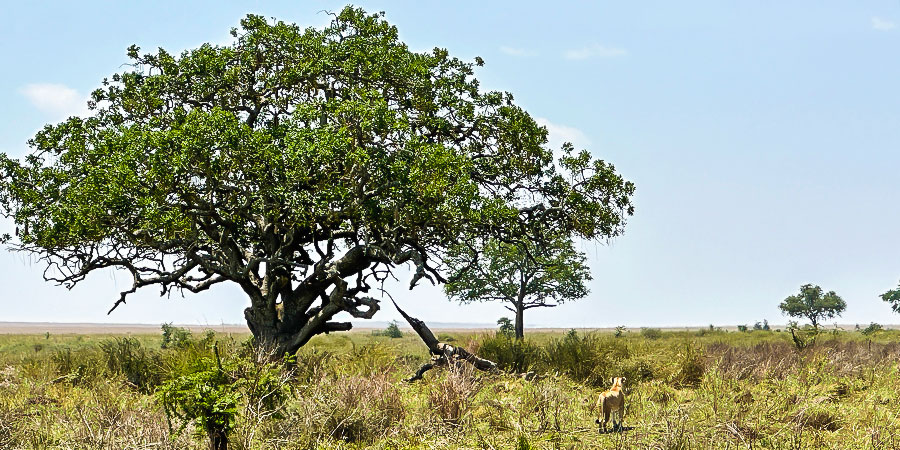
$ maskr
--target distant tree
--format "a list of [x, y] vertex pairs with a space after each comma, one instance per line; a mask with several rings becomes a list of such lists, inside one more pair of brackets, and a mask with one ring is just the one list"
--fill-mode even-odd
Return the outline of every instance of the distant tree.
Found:
[[398, 321], [394, 320], [389, 323], [387, 327], [383, 330], [374, 330], [372, 333], [373, 336], [382, 336], [392, 338], [402, 338], [403, 334], [402, 330], [398, 327]]
[[873, 335], [880, 331], [884, 330], [883, 326], [877, 323], [871, 322], [865, 329], [861, 330], [861, 334], [868, 336]]
[[512, 321], [507, 317], [501, 317], [497, 322], [499, 327], [497, 333], [500, 335], [511, 336], [515, 336], [515, 327]]
[[786, 298], [779, 306], [783, 314], [793, 317], [804, 317], [809, 319], [814, 329], [818, 330], [819, 325], [822, 321], [830, 319], [840, 315], [846, 308], [846, 302], [832, 290], [824, 294], [821, 287], [810, 284], [802, 285], [798, 295], [793, 295]]
[[518, 340], [524, 337], [524, 310], [540, 307], [553, 307], [566, 302], [582, 298], [589, 293], [584, 281], [591, 280], [584, 254], [575, 250], [572, 240], [564, 237], [558, 237], [542, 248], [530, 243], [507, 243], [491, 239], [481, 249], [465, 243], [452, 248], [447, 262], [452, 271], [444, 288], [449, 298], [464, 303], [483, 301], [498, 301], [504, 303], [504, 307], [515, 314], [515, 336]]
[[443, 255], [464, 236], [471, 240], [542, 241], [532, 225], [589, 240], [618, 236], [632, 211], [633, 184], [623, 179], [611, 164], [565, 145], [557, 159], [548, 144], [548, 132], [507, 93], [484, 90], [473, 75], [484, 60], [462, 61], [440, 48], [422, 52], [412, 51], [383, 17], [349, 6], [333, 16], [330, 24], [317, 30], [249, 14], [232, 33], [233, 41], [225, 45], [207, 44], [175, 54], [160, 48], [146, 53], [131, 45], [125, 70], [104, 80], [88, 101], [92, 114], [45, 126], [29, 142], [32, 151], [20, 161], [0, 152], [0, 214], [13, 219], [17, 234], [0, 239], [36, 256], [46, 267], [44, 278], [71, 288], [99, 270], [121, 270], [130, 275], [131, 284], [121, 291], [110, 312], [143, 287], [164, 293], [199, 293], [224, 282], [239, 288], [248, 297], [244, 317], [258, 344], [291, 354], [318, 334], [351, 329], [352, 322], [333, 320], [343, 314], [369, 319], [379, 310], [379, 301], [367, 294], [400, 266], [414, 267], [410, 288], [422, 280], [443, 282]]
[[888, 291], [881, 295], [882, 300], [890, 304], [894, 312], [900, 313], [900, 285], [896, 288]]

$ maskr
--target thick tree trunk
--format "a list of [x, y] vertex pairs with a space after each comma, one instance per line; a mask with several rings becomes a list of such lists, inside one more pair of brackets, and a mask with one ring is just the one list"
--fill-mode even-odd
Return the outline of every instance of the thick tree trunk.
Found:
[[227, 450], [228, 444], [228, 440], [226, 432], [223, 430], [214, 430], [208, 432], [210, 447], [209, 445], [210, 450]]
[[301, 330], [308, 320], [301, 323], [297, 320], [292, 327], [284, 319], [273, 318], [264, 313], [260, 313], [252, 307], [247, 307], [245, 311], [245, 317], [252, 334], [256, 340], [257, 346], [271, 352], [277, 358], [287, 354], [291, 354], [295, 352], [317, 334], [329, 333], [335, 331], [348, 331], [352, 329], [352, 322], [324, 322], [316, 329], [300, 335]]
[[515, 337], [519, 340], [524, 339], [524, 307], [521, 301], [514, 306], [516, 306], [515, 329]]

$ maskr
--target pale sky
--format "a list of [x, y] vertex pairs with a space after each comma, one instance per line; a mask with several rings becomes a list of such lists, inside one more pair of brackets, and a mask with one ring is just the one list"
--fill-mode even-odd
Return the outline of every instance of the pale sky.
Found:
[[[839, 323], [900, 323], [879, 295], [900, 281], [900, 26], [900, 1], [692, 1], [682, 2], [657, 1], [539, 2], [405, 2], [371, 1], [357, 3], [369, 11], [383, 11], [413, 50], [443, 47], [459, 58], [483, 57], [487, 64], [476, 73], [484, 88], [511, 91], [518, 102], [551, 131], [554, 145], [567, 139], [610, 162], [637, 186], [635, 210], [623, 236], [608, 243], [584, 245], [594, 277], [588, 298], [552, 309], [528, 310], [527, 326], [583, 327], [751, 324], [757, 320], [785, 323], [776, 305], [808, 282], [836, 291], [849, 305]], [[161, 46], [174, 53], [208, 42], [228, 43], [230, 31], [247, 12], [319, 27], [330, 19], [322, 10], [339, 11], [345, 3], [329, 1], [239, 2], [47, 2], [8, 2], [0, 13], [0, 151], [19, 158], [28, 152], [25, 142], [44, 124], [85, 112], [85, 97], [108, 75], [126, 70], [125, 48], [134, 43], [148, 50]], [[114, 322], [119, 323], [242, 323], [246, 300], [236, 287], [222, 287], [197, 296], [162, 298], [152, 289], [141, 292], [109, 316], [105, 313], [130, 280], [126, 273], [98, 273], [71, 291], [43, 282], [41, 265], [28, 256], [0, 249], [0, 321]], [[391, 291], [408, 312], [427, 321], [492, 323], [509, 312], [496, 304], [462, 306], [449, 302], [437, 287], [406, 291], [404, 279]], [[380, 321], [400, 318], [388, 302], [374, 318]]]

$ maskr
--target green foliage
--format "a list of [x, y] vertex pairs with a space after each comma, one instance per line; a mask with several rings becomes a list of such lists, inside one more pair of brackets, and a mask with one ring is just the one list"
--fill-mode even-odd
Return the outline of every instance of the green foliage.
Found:
[[846, 302], [833, 291], [824, 294], [821, 287], [810, 284], [806, 284], [801, 287], [799, 294], [787, 297], [779, 306], [783, 314], [793, 317], [804, 317], [810, 320], [813, 327], [818, 328], [821, 321], [830, 319], [840, 315], [846, 308]]
[[884, 330], [883, 326], [877, 323], [871, 322], [865, 329], [861, 330], [861, 333], [866, 336], [870, 336]]
[[676, 360], [677, 372], [674, 378], [675, 383], [680, 386], [691, 386], [695, 387], [699, 384], [703, 377], [706, 365], [703, 360], [703, 351], [701, 347], [694, 343], [690, 342], [685, 342], [681, 350], [677, 355]]
[[538, 367], [542, 361], [543, 353], [541, 347], [531, 341], [524, 339], [516, 339], [513, 333], [498, 333], [494, 336], [486, 337], [481, 341], [478, 353], [481, 357], [495, 362], [501, 370], [516, 373], [525, 373]]
[[574, 380], [597, 386], [602, 386], [608, 383], [609, 378], [615, 376], [622, 376], [617, 369], [621, 361], [629, 359], [630, 353], [627, 345], [622, 340], [603, 338], [594, 333], [582, 335], [571, 329], [562, 339], [551, 339], [545, 346], [545, 367], [562, 373]]
[[516, 445], [516, 450], [533, 450], [534, 448], [530, 443], [527, 437], [523, 434], [518, 437]]
[[162, 333], [162, 337], [161, 348], [182, 348], [191, 344], [192, 337], [191, 332], [187, 329], [173, 326], [171, 323], [164, 323], [161, 325]]
[[372, 333], [375, 336], [383, 336], [391, 338], [403, 338], [403, 332], [399, 327], [397, 320], [390, 322], [388, 326], [383, 330], [373, 330]]
[[[540, 307], [551, 307], [585, 297], [588, 293], [586, 282], [592, 279], [583, 253], [576, 250], [572, 239], [562, 234], [545, 242], [507, 243], [496, 239], [488, 240], [479, 246], [473, 245], [470, 240], [451, 248], [447, 263], [451, 272], [448, 283], [443, 286], [449, 299], [463, 303], [483, 301], [497, 301], [505, 303], [507, 308], [517, 313], [521, 318], [525, 310]], [[513, 327], [517, 337], [522, 338], [519, 328]]]
[[614, 336], [617, 338], [622, 337], [627, 329], [626, 328], [625, 326], [616, 326], [614, 332]]
[[770, 327], [767, 320], [763, 320], [762, 322], [756, 322], [753, 327], [754, 332], [755, 331], [770, 331]]
[[657, 339], [662, 338], [663, 334], [661, 330], [657, 328], [641, 328], [640, 335], [645, 338], [650, 339]]
[[501, 317], [497, 322], [499, 327], [497, 333], [501, 335], [513, 337], [515, 336], [515, 326], [509, 318], [505, 317]]
[[101, 342], [99, 346], [104, 358], [108, 372], [115, 375], [122, 375], [132, 385], [144, 392], [150, 392], [161, 383], [164, 377], [164, 370], [161, 355], [142, 346], [137, 339], [129, 337], [111, 339]]
[[181, 420], [182, 426], [178, 429], [182, 431], [185, 425], [192, 422], [197, 426], [199, 432], [210, 434], [221, 432], [227, 435], [234, 427], [239, 393], [234, 389], [232, 380], [209, 359], [199, 360], [194, 373], [176, 378], [161, 386], [157, 393], [167, 415], [171, 419]]
[[747, 325], [737, 325], [737, 328], [739, 332], [746, 332], [749, 330]]
[[897, 288], [886, 292], [880, 296], [883, 301], [888, 302], [891, 306], [894, 312], [900, 313], [900, 286]]
[[814, 345], [819, 335], [819, 329], [813, 326], [799, 327], [796, 321], [790, 321], [788, 327], [793, 342], [795, 347], [798, 351], [802, 351]]

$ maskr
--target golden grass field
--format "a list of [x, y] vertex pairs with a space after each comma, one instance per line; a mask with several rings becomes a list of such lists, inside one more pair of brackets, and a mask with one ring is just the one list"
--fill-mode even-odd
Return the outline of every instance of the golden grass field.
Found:
[[[156, 392], [159, 386], [186, 369], [185, 361], [211, 354], [212, 343], [228, 358], [245, 361], [240, 377], [249, 378], [275, 373], [286, 395], [275, 404], [264, 404], [258, 392], [242, 388], [229, 448], [244, 449], [413, 449], [418, 448], [537, 449], [625, 448], [644, 449], [763, 448], [782, 449], [859, 448], [900, 449], [900, 331], [885, 330], [865, 335], [858, 331], [824, 331], [810, 347], [800, 351], [793, 344], [789, 333], [773, 331], [730, 332], [719, 330], [664, 332], [629, 331], [616, 338], [610, 331], [530, 331], [522, 344], [488, 331], [435, 330], [439, 337], [499, 362], [507, 373], [477, 373], [468, 368], [432, 370], [420, 382], [404, 382], [427, 357], [424, 345], [410, 332], [397, 340], [360, 330], [317, 337], [288, 365], [255, 361], [244, 333], [194, 331], [188, 343], [178, 348], [162, 348], [159, 330], [130, 335], [111, 332], [88, 334], [0, 334], [0, 449], [208, 449], [206, 438], [190, 423], [168, 422]], [[594, 403], [612, 376], [626, 376], [626, 432], [598, 433]], [[536, 371], [539, 379], [527, 381], [513, 373]]]

